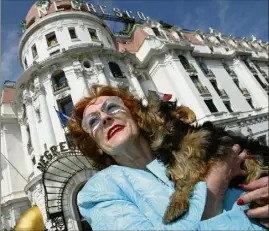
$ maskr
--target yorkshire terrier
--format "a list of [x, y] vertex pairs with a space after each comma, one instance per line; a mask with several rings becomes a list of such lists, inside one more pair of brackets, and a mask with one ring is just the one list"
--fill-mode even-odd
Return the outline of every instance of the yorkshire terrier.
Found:
[[[189, 206], [189, 199], [194, 189], [195, 184], [200, 181], [204, 181], [211, 166], [223, 160], [224, 156], [229, 155], [232, 151], [231, 149], [234, 144], [239, 144], [242, 149], [246, 149], [248, 152], [247, 158], [242, 165], [242, 169], [246, 171], [247, 175], [243, 177], [238, 177], [231, 182], [229, 186], [236, 186], [239, 184], [244, 184], [268, 175], [269, 155], [269, 147], [261, 145], [257, 140], [248, 137], [238, 136], [226, 131], [223, 127], [214, 126], [212, 122], [206, 122], [201, 125], [191, 125], [195, 120], [195, 113], [190, 109], [183, 106], [178, 107], [175, 102], [158, 102], [158, 115], [163, 119], [165, 126], [162, 128], [157, 128], [155, 132], [155, 138], [151, 144], [157, 159], [165, 165], [167, 169], [167, 175], [174, 183], [175, 187], [175, 191], [171, 197], [162, 222], [166, 224], [173, 222], [185, 214]], [[259, 205], [265, 205], [266, 201], [259, 201]], [[253, 202], [251, 207], [258, 207]]]

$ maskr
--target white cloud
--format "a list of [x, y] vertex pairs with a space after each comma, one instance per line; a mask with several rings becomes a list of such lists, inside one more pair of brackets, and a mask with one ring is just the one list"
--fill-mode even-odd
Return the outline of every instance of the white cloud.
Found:
[[18, 32], [18, 31], [14, 29], [5, 32], [3, 29], [2, 34], [2, 44], [1, 65], [1, 69], [2, 81], [5, 80], [15, 80], [19, 77], [18, 74], [20, 73], [21, 69], [19, 61], [18, 52], [19, 37]]

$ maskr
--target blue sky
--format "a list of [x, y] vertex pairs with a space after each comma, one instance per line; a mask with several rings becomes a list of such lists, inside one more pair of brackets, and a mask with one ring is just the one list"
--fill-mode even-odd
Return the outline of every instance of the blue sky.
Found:
[[[253, 34], [264, 41], [268, 41], [268, 0], [177, 0], [86, 0], [89, 3], [106, 5], [109, 10], [116, 6], [122, 10], [141, 11], [147, 16], [153, 19], [162, 20], [186, 29], [199, 29], [207, 32], [210, 26], [224, 34], [232, 35], [240, 37], [249, 37]], [[20, 37], [19, 35], [20, 29], [19, 27], [20, 21], [24, 19], [30, 7], [36, 1], [32, 0], [2, 0], [2, 8], [1, 43], [2, 49], [1, 58], [1, 84], [5, 80], [17, 80], [20, 76], [22, 72], [18, 56], [18, 45]]]

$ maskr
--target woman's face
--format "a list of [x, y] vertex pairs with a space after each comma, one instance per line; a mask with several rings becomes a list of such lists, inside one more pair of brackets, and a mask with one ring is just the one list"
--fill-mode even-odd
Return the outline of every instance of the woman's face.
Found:
[[129, 110], [124, 104], [119, 97], [113, 96], [100, 96], [86, 107], [84, 112], [82, 124], [83, 129], [87, 131], [101, 149], [106, 153], [112, 156], [115, 155], [120, 155], [121, 152], [131, 147], [133, 142], [138, 138], [139, 134], [139, 128], [136, 123], [133, 119]]

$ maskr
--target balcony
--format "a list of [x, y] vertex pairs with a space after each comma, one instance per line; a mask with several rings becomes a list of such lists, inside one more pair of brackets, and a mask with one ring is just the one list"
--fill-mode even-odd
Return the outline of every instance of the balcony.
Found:
[[56, 92], [67, 87], [68, 87], [68, 85], [67, 81], [63, 81], [63, 82], [56, 84], [58, 83], [53, 84], [53, 88], [54, 92]]
[[196, 70], [192, 64], [190, 64], [186, 67], [185, 66], [186, 71], [190, 74], [188, 75], [197, 75], [197, 71]]
[[250, 94], [246, 88], [242, 88], [240, 89], [242, 93], [245, 97], [250, 97]]
[[202, 85], [197, 86], [199, 85], [196, 86], [201, 96], [206, 97], [212, 96], [211, 95], [211, 94], [207, 87]]
[[229, 98], [229, 97], [225, 90], [224, 89], [220, 89], [219, 92], [219, 94], [223, 101], [224, 100], [228, 100]]
[[211, 80], [217, 79], [216, 78], [216, 77], [212, 71], [213, 70], [208, 69], [208, 71], [204, 72], [206, 76], [207, 77]]
[[267, 78], [268, 76], [266, 72], [264, 70], [260, 70], [260, 71], [263, 76], [263, 77]]
[[257, 73], [256, 69], [252, 66], [250, 66], [249, 69], [253, 74], [257, 74]]

